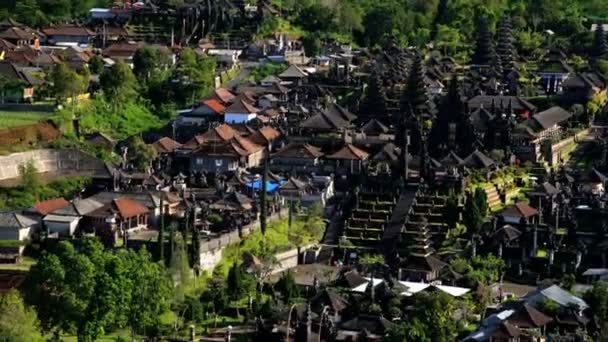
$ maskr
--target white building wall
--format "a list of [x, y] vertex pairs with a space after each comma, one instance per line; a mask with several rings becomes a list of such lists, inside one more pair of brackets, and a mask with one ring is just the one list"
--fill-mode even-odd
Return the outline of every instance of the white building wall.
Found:
[[258, 116], [254, 113], [225, 113], [224, 118], [224, 122], [227, 123], [234, 124], [245, 123], [250, 121], [256, 118]]

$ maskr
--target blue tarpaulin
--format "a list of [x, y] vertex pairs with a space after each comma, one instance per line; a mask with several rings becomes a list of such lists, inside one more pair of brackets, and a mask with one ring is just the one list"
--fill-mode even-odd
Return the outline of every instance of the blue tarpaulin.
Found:
[[[267, 191], [267, 193], [271, 193], [277, 190], [281, 185], [285, 183], [285, 181], [277, 182], [275, 182], [267, 181], [266, 187]], [[247, 186], [256, 190], [261, 190], [262, 186], [262, 182], [261, 180], [257, 180], [257, 181], [250, 182], [246, 184]]]

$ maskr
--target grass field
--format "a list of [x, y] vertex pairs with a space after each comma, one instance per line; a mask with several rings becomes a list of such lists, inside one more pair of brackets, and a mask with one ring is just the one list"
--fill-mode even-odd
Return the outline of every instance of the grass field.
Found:
[[0, 129], [21, 126], [35, 123], [52, 117], [53, 113], [31, 112], [22, 112], [0, 111]]

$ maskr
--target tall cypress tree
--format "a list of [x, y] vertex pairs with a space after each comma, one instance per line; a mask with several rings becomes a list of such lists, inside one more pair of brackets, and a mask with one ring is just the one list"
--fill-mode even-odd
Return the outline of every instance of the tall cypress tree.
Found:
[[262, 234], [265, 234], [267, 226], [267, 189], [268, 167], [268, 158], [264, 158], [264, 165], [262, 179], [262, 183], [260, 197], [260, 204], [261, 208], [260, 217], [260, 226]]
[[174, 224], [172, 223], [169, 228], [169, 235], [170, 233], [169, 240], [169, 248], [168, 259], [166, 264], [169, 265], [171, 265], [172, 258], [173, 258], [175, 243], [175, 238], [174, 233], [175, 235], [174, 228]]
[[605, 58], [608, 54], [608, 45], [606, 39], [606, 32], [605, 32], [602, 24], [598, 24], [595, 30], [594, 35], [592, 51], [592, 55], [597, 58]]
[[164, 255], [164, 240], [165, 222], [164, 201], [164, 196], [165, 195], [161, 194], [160, 201], [160, 226], [159, 233], [157, 241], [159, 250], [159, 260], [160, 260], [164, 263], [165, 260]]
[[510, 17], [507, 15], [505, 15], [500, 22], [499, 27], [497, 33], [497, 41], [496, 52], [500, 58], [502, 70], [506, 73], [512, 70], [514, 66], [514, 62], [517, 57], [517, 51], [513, 43], [514, 39], [512, 31], [512, 26]]
[[191, 258], [191, 265], [194, 266], [199, 264], [200, 256], [200, 234], [199, 230], [195, 227], [193, 227], [192, 237]]
[[481, 18], [477, 26], [475, 51], [472, 60], [473, 64], [482, 65], [490, 65], [494, 51], [493, 39], [487, 19]]

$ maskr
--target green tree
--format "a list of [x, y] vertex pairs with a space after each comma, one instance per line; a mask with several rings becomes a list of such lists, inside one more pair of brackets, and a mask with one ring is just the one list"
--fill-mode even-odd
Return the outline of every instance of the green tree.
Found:
[[199, 265], [200, 261], [201, 246], [200, 242], [200, 233], [198, 228], [194, 227], [193, 228], [192, 239], [192, 243], [191, 250], [192, 248], [191, 257], [191, 264], [193, 267]]
[[144, 172], [149, 170], [153, 163], [158, 157], [158, 152], [153, 146], [146, 144], [140, 136], [135, 136], [130, 142], [128, 146], [128, 151], [129, 155], [133, 158], [132, 160], [135, 166], [139, 171]]
[[474, 197], [475, 203], [475, 204], [483, 218], [487, 217], [488, 208], [487, 199], [487, 195], [484, 189], [480, 187], [479, 187], [475, 189]]
[[[608, 282], [604, 281], [599, 281], [593, 284], [593, 288], [585, 294], [584, 298], [591, 307], [593, 314], [597, 317], [600, 322], [608, 322]], [[608, 331], [603, 331], [604, 334], [608, 335]]]
[[31, 160], [26, 163], [19, 166], [19, 170], [21, 181], [21, 186], [24, 192], [31, 193], [37, 191], [41, 185], [41, 182], [38, 170], [33, 160]]
[[0, 103], [4, 103], [7, 93], [10, 94], [17, 92], [21, 92], [23, 87], [23, 82], [12, 78], [7, 77], [6, 75], [2, 74], [0, 77]]
[[0, 340], [10, 342], [33, 342], [44, 341], [39, 330], [39, 323], [35, 312], [30, 308], [26, 307], [20, 294], [16, 290], [13, 290], [0, 296]]
[[319, 55], [321, 52], [322, 45], [321, 38], [320, 34], [316, 33], [310, 33], [302, 38], [302, 42], [306, 55], [312, 57]]
[[162, 50], [148, 47], [144, 47], [137, 50], [133, 58], [133, 72], [140, 81], [146, 82], [151, 77], [153, 73], [168, 66], [169, 62], [168, 57]]
[[449, 56], [454, 54], [461, 49], [463, 42], [463, 38], [461, 34], [457, 28], [450, 27], [446, 25], [439, 24], [437, 28], [437, 33], [435, 39], [435, 44], [437, 48], [441, 49], [444, 55]]
[[475, 199], [474, 193], [469, 192], [466, 197], [465, 206], [463, 212], [463, 222], [469, 232], [476, 234], [479, 230], [483, 222], [483, 215], [480, 210]]
[[364, 31], [363, 23], [362, 12], [361, 8], [351, 3], [345, 1], [341, 3], [338, 9], [338, 21], [339, 25], [343, 30], [345, 32], [351, 34], [355, 31]]
[[316, 2], [301, 12], [295, 21], [300, 26], [309, 32], [333, 32], [335, 20], [336, 15], [333, 9]]
[[94, 55], [89, 61], [89, 68], [92, 74], [99, 75], [103, 72], [105, 64], [102, 58], [98, 55]]
[[299, 292], [297, 287], [293, 273], [289, 271], [283, 273], [281, 277], [275, 286], [275, 289], [279, 291], [283, 296], [286, 303], [290, 303], [291, 301], [299, 296]]
[[460, 220], [460, 212], [458, 196], [452, 192], [447, 200], [443, 209], [444, 221], [447, 224], [448, 228], [452, 229], [456, 227], [456, 225]]
[[[242, 265], [235, 263], [229, 271], [228, 276], [226, 281], [227, 287], [227, 294], [231, 301], [237, 302], [244, 298], [244, 296], [248, 294], [251, 288], [251, 283], [247, 276], [242, 269]], [[238, 310], [238, 304], [236, 309]]]
[[159, 316], [167, 310], [170, 297], [170, 288], [163, 266], [154, 262], [144, 248], [137, 252], [130, 250], [124, 250], [114, 253], [104, 251], [100, 242], [94, 239], [84, 239], [78, 253], [69, 242], [61, 242], [51, 254], [44, 254], [29, 273], [26, 300], [36, 306], [43, 329], [59, 331], [77, 334], [78, 341], [92, 341], [110, 329], [117, 328], [131, 327], [132, 331], [140, 333], [158, 325]]
[[390, 330], [387, 337], [387, 341], [403, 341], [407, 342], [412, 341], [452, 341], [456, 339], [457, 331], [457, 323], [453, 318], [455, 307], [453, 298], [449, 295], [440, 291], [434, 292], [420, 292], [414, 296], [414, 311], [411, 316], [415, 318], [396, 325]]
[[50, 75], [50, 80], [52, 84], [52, 92], [57, 102], [61, 103], [70, 98], [74, 101], [75, 97], [84, 92], [88, 83], [88, 77], [86, 78], [72, 70], [65, 64], [61, 63], [56, 65]]
[[179, 61], [177, 66], [168, 80], [169, 84], [166, 88], [173, 90], [172, 96], [174, 97], [176, 102], [182, 104], [191, 103], [201, 98], [214, 88], [215, 78], [216, 62], [214, 58], [203, 56], [198, 56], [191, 48], [186, 48], [181, 52]]
[[418, 318], [414, 318], [414, 319], [399, 323], [390, 328], [387, 335], [385, 340], [389, 342], [431, 342], [430, 337], [426, 334], [429, 328], [421, 322]]
[[131, 101], [135, 99], [137, 95], [136, 86], [136, 79], [130, 67], [123, 62], [119, 61], [103, 72], [100, 77], [100, 81], [101, 87], [107, 100], [111, 102], [117, 109], [123, 104]]

